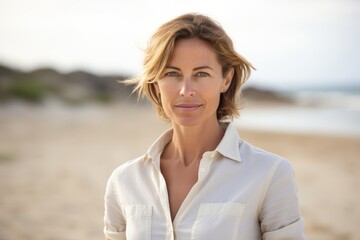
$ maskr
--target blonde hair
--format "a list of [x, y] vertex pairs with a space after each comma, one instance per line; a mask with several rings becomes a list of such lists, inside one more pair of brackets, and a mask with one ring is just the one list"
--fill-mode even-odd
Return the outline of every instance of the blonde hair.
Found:
[[160, 79], [173, 53], [176, 41], [180, 39], [198, 38], [207, 42], [212, 46], [222, 67], [223, 77], [232, 67], [235, 71], [229, 88], [226, 92], [221, 94], [220, 101], [217, 113], [217, 118], [219, 121], [235, 117], [239, 115], [240, 106], [238, 102], [241, 92], [241, 87], [249, 77], [253, 66], [243, 57], [237, 53], [234, 49], [232, 41], [220, 25], [210, 18], [200, 14], [190, 13], [178, 17], [160, 26], [151, 38], [145, 51], [145, 55], [143, 65], [143, 72], [138, 76], [125, 81], [126, 84], [135, 84], [135, 89], [138, 93], [140, 98], [146, 96], [155, 105], [158, 115], [166, 120], [170, 120], [163, 109], [160, 98], [156, 91], [154, 83]]

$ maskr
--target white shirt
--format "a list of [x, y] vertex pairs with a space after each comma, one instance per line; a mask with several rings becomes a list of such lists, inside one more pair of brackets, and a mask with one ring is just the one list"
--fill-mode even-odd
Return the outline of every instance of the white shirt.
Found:
[[215, 150], [211, 152], [205, 152], [199, 166], [197, 183], [193, 186], [183, 202], [173, 222], [171, 218], [166, 183], [160, 170], [160, 157], [166, 145], [172, 138], [172, 130], [165, 132], [150, 148], [144, 156], [127, 162], [115, 169], [108, 181], [105, 197], [104, 233], [107, 239], [148, 240], [190, 240], [254, 240], [263, 239], [267, 240], [284, 239], [291, 240], [306, 239], [303, 232], [304, 228], [304, 223], [299, 210], [297, 192], [292, 168], [288, 161], [274, 154], [269, 153], [254, 147], [239, 138], [236, 128], [230, 123], [227, 128], [223, 138]]

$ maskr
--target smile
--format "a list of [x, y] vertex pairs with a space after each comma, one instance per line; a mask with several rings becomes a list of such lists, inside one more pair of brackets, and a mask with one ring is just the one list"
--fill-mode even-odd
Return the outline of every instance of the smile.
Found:
[[178, 104], [180, 105], [175, 105], [176, 108], [182, 111], [194, 111], [201, 107], [203, 105], [199, 104]]

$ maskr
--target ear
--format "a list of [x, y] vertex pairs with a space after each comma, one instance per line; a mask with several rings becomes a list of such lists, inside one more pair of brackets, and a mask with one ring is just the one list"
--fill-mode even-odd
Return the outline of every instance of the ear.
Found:
[[226, 92], [230, 86], [231, 83], [234, 75], [234, 68], [230, 68], [226, 74], [224, 79], [222, 88], [222, 92]]

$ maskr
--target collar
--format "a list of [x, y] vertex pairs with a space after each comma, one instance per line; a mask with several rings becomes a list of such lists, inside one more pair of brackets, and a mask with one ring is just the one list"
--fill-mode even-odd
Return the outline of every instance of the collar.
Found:
[[160, 168], [160, 158], [163, 151], [167, 144], [171, 141], [173, 134], [173, 129], [169, 129], [163, 133], [150, 147], [148, 150], [146, 156], [145, 154], [145, 159], [152, 159], [152, 160], [158, 168], [159, 170]]
[[[239, 137], [238, 132], [234, 124], [231, 122], [229, 123], [223, 123], [222, 126], [226, 129], [223, 137], [219, 144], [215, 150], [217, 152], [229, 159], [234, 160], [241, 163], [241, 158], [239, 150], [239, 145], [241, 141]], [[173, 133], [173, 129], [169, 129], [162, 134], [150, 147], [145, 157], [152, 159], [157, 166], [160, 167], [160, 157], [166, 145], [171, 141]]]
[[230, 123], [224, 123], [223, 125], [226, 130], [224, 135], [222, 139], [217, 147], [215, 151], [219, 152], [220, 154], [229, 159], [234, 160], [238, 162], [241, 162], [241, 158], [239, 148], [239, 146], [241, 142], [238, 132], [233, 122], [228, 122]]

